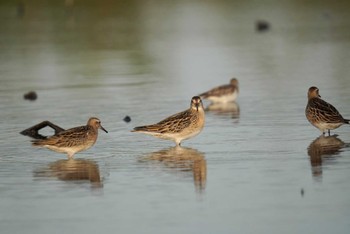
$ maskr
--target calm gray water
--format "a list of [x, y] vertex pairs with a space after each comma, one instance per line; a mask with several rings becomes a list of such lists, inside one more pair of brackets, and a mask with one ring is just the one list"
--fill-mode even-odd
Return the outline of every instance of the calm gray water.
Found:
[[[344, 117], [350, 118], [349, 102], [350, 98], [350, 4], [346, 1], [310, 1], [306, 4], [301, 1], [252, 1], [132, 1], [128, 3], [108, 1], [54, 1], [25, 1], [22, 5], [14, 1], [3, 1], [0, 5], [0, 105], [1, 109], [0, 136], [0, 233], [287, 233], [348, 233], [350, 229], [350, 126], [343, 126], [335, 131], [338, 137], [319, 138], [320, 132], [306, 121], [304, 114], [307, 88], [317, 85], [323, 98], [336, 106]], [[237, 103], [226, 107], [215, 107], [206, 113], [206, 126], [200, 135], [183, 143], [183, 149], [174, 149], [174, 143], [129, 131], [135, 126], [153, 123], [189, 107], [191, 97], [218, 85], [227, 83], [232, 76], [238, 78], [241, 90]], [[20, 135], [20, 131], [44, 120], [49, 120], [64, 128], [84, 125], [90, 116], [98, 116], [109, 133], [100, 132], [99, 138], [94, 147], [75, 156], [76, 161], [67, 161], [65, 155], [42, 149], [33, 148], [28, 137]], [[271, 30], [257, 34], [254, 25], [259, 18], [271, 22]], [[23, 94], [34, 89], [38, 94], [38, 100], [31, 102], [23, 99]], [[122, 120], [127, 114], [132, 118], [129, 124]]]

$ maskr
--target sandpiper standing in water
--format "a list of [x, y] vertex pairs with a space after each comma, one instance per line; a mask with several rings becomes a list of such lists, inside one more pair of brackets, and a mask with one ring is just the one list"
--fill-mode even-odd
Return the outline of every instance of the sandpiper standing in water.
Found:
[[155, 124], [144, 126], [135, 127], [133, 132], [139, 132], [151, 135], [158, 138], [164, 139], [171, 140], [175, 142], [178, 147], [182, 141], [190, 138], [195, 136], [200, 133], [204, 126], [205, 120], [205, 115], [202, 102], [199, 96], [194, 96], [191, 100], [190, 108], [182, 112], [173, 115]]
[[339, 127], [344, 124], [349, 124], [349, 119], [344, 119], [334, 106], [327, 102], [321, 99], [318, 87], [313, 86], [308, 89], [308, 102], [306, 107], [305, 112], [306, 117], [311, 124], [317, 128], [322, 131], [323, 135], [325, 134], [326, 130], [328, 130], [328, 135], [330, 135], [330, 131]]
[[99, 128], [108, 133], [108, 131], [102, 127], [101, 122], [98, 118], [91, 117], [85, 126], [81, 126], [62, 131], [55, 135], [49, 137], [45, 139], [33, 140], [31, 145], [35, 146], [47, 148], [54, 151], [67, 154], [68, 158], [73, 158], [74, 154], [87, 149], [94, 145], [97, 139], [98, 135], [98, 130]]
[[216, 87], [210, 90], [199, 95], [201, 97], [204, 99], [207, 99], [215, 103], [222, 103], [231, 102], [235, 101], [238, 95], [239, 91], [238, 85], [238, 81], [236, 78], [232, 78], [229, 84], [224, 85]]

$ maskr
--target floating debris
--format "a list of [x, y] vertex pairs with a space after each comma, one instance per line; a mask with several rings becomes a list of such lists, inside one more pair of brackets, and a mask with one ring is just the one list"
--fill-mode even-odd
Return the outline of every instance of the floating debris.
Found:
[[20, 134], [31, 137], [35, 139], [46, 139], [47, 137], [40, 134], [39, 135], [39, 130], [48, 126], [55, 130], [55, 135], [62, 131], [66, 130], [54, 124], [49, 121], [44, 121], [31, 127], [20, 132]]
[[23, 18], [25, 16], [25, 12], [26, 8], [24, 3], [22, 2], [24, 1], [20, 1], [17, 5], [17, 15], [19, 18]]
[[125, 116], [123, 120], [127, 123], [129, 123], [131, 120], [132, 119], [128, 116]]
[[32, 91], [29, 92], [25, 94], [24, 93], [24, 97], [23, 95], [24, 99], [28, 100], [33, 101], [37, 99], [37, 95], [36, 92]]
[[265, 32], [269, 30], [270, 28], [270, 23], [264, 20], [257, 20], [255, 24], [255, 27], [256, 31], [261, 32]]

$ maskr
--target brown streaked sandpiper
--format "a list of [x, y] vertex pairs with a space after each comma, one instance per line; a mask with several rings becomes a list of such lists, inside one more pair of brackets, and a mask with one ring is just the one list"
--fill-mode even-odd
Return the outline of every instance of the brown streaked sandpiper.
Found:
[[344, 124], [349, 124], [349, 120], [342, 117], [342, 116], [334, 106], [327, 102], [321, 99], [318, 87], [313, 86], [308, 89], [308, 102], [306, 107], [305, 112], [306, 117], [311, 124], [323, 132], [323, 136], [328, 129], [328, 135], [330, 135], [330, 131], [339, 127]]
[[99, 119], [94, 117], [92, 117], [88, 120], [87, 125], [83, 126], [76, 127], [66, 130], [59, 132], [59, 133], [44, 139], [33, 140], [31, 145], [35, 146], [47, 148], [54, 151], [67, 154], [68, 158], [73, 158], [74, 154], [88, 149], [94, 145], [97, 139], [98, 135], [98, 130], [99, 128], [108, 133], [108, 131], [102, 127], [101, 123]]
[[199, 96], [194, 96], [191, 100], [190, 108], [182, 112], [173, 115], [155, 124], [144, 126], [135, 127], [132, 132], [139, 132], [151, 135], [158, 138], [175, 141], [176, 145], [180, 145], [182, 141], [190, 138], [195, 136], [200, 133], [204, 126], [205, 120], [205, 115], [202, 102]]
[[203, 98], [203, 99], [207, 99], [215, 103], [222, 103], [231, 102], [235, 101], [238, 95], [239, 91], [238, 85], [238, 81], [236, 78], [232, 78], [229, 84], [224, 85], [216, 87], [210, 90], [199, 95], [197, 95]]

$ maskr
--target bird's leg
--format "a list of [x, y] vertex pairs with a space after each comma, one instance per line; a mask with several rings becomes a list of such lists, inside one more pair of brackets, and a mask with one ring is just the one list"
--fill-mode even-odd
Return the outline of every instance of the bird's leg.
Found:
[[67, 153], [68, 159], [68, 160], [72, 160], [74, 156], [74, 153], [67, 152], [69, 153]]
[[175, 141], [176, 145], [176, 147], [181, 147], [181, 141]]
[[330, 129], [328, 129], [328, 136], [330, 136]]

